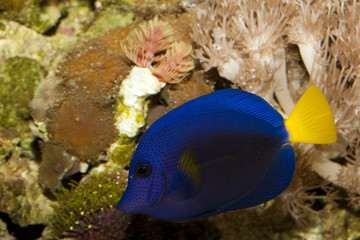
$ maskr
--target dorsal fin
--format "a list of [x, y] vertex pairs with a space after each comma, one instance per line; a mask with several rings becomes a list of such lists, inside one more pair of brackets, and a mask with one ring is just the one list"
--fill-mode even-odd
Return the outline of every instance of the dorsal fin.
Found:
[[187, 199], [193, 197], [197, 191], [198, 191], [201, 179], [199, 167], [194, 152], [187, 148], [183, 153], [178, 163], [174, 178], [171, 185], [170, 192], [175, 192], [177, 198]]
[[190, 101], [171, 111], [160, 119], [154, 124], [153, 129], [165, 127], [185, 119], [204, 114], [221, 113], [239, 114], [262, 121], [271, 126], [276, 127], [280, 126], [283, 122], [282, 116], [263, 99], [260, 97], [254, 94], [236, 89], [226, 89], [210, 93], [212, 94], [205, 95]]

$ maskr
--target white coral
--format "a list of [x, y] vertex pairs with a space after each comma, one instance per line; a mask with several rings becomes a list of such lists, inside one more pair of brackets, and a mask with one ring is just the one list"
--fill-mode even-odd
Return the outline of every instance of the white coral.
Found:
[[[293, 11], [293, 6], [290, 4], [286, 4], [279, 0], [269, 1], [246, 1], [224, 0], [215, 2], [207, 1], [201, 6], [199, 17], [199, 22], [193, 25], [192, 39], [200, 46], [195, 51], [195, 55], [202, 63], [206, 70], [216, 66], [220, 75], [234, 83], [234, 87], [240, 87], [245, 90], [258, 94], [274, 105], [277, 104], [273, 98], [274, 92], [282, 109], [288, 115], [294, 107], [291, 96], [288, 90], [285, 63], [285, 38], [287, 21], [290, 17]], [[255, 70], [251, 72], [249, 68]], [[202, 14], [205, 10], [206, 14]]]
[[118, 108], [115, 126], [119, 130], [120, 134], [124, 134], [130, 137], [135, 137], [138, 133], [139, 130], [145, 123], [147, 108], [146, 98], [159, 92], [166, 84], [159, 81], [159, 79], [154, 76], [148, 68], [140, 68], [135, 66], [131, 71], [127, 78], [123, 81], [119, 93], [119, 99]]

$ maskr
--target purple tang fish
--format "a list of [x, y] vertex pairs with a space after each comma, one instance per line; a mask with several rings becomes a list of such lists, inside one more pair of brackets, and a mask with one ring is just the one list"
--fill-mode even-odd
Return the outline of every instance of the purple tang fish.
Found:
[[171, 111], [155, 122], [141, 138], [130, 165], [128, 183], [126, 190], [117, 206], [122, 212], [146, 214], [160, 219], [177, 222], [186, 222], [205, 218], [227, 211], [251, 207], [265, 202], [279, 195], [291, 182], [295, 165], [295, 154], [288, 142], [299, 142], [321, 144], [328, 144], [336, 141], [336, 128], [330, 108], [325, 97], [316, 86], [311, 86], [301, 98], [289, 118], [285, 121], [279, 113], [260, 97], [247, 92], [235, 89], [222, 90], [194, 99]]

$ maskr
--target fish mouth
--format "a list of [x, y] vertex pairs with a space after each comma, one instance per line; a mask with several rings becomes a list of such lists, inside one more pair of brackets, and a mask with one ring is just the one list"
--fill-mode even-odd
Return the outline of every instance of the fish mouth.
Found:
[[168, 186], [168, 180], [165, 172], [163, 170], [161, 173], [161, 178], [163, 179], [163, 183], [160, 196], [155, 200], [154, 198], [153, 202], [150, 201], [151, 195], [152, 194], [156, 194], [154, 191], [154, 193], [150, 190], [147, 200], [147, 201], [142, 202], [141, 204], [137, 203], [135, 207], [134, 202], [138, 199], [134, 199], [131, 192], [127, 188], [125, 191], [122, 197], [118, 203], [116, 207], [119, 210], [125, 214], [141, 213], [145, 213], [147, 209], [156, 205], [163, 199], [166, 194], [166, 190]]
[[142, 209], [144, 209], [144, 207], [141, 207], [135, 206], [130, 202], [126, 201], [122, 201], [122, 199], [121, 198], [116, 207], [116, 208], [122, 212], [122, 213], [127, 214], [131, 214], [142, 213]]
[[121, 199], [118, 203], [116, 208], [118, 209], [116, 210], [119, 210], [124, 213], [127, 214], [129, 213], [129, 210], [128, 212], [125, 206], [124, 208], [124, 206], [121, 201]]
[[122, 206], [121, 206], [119, 202], [117, 205], [117, 210], [121, 211], [123, 214], [130, 214], [137, 213], [137, 211], [135, 211], [135, 210], [128, 207]]
[[131, 213], [131, 209], [129, 205], [126, 200], [123, 199], [127, 199], [127, 191], [125, 191], [125, 192], [122, 196], [116, 207], [117, 209], [126, 214], [127, 214]]
[[122, 213], [127, 214], [133, 213], [137, 212], [138, 209], [134, 203], [136, 202], [136, 199], [133, 199], [132, 196], [132, 190], [127, 187], [120, 200], [117, 204], [116, 208], [122, 212]]

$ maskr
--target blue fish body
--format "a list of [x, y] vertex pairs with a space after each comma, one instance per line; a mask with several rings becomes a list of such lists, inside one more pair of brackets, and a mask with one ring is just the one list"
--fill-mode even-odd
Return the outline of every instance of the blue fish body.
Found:
[[263, 99], [253, 94], [235, 89], [226, 89], [209, 94], [188, 102], [170, 112], [154, 123], [142, 137], [130, 164], [128, 184], [126, 190], [117, 207], [125, 213], [137, 213], [146, 214], [160, 219], [177, 222], [185, 222], [205, 218], [226, 211], [250, 207], [268, 201], [282, 192], [289, 184], [293, 175], [295, 162], [294, 151], [290, 146], [284, 144], [288, 142], [289, 138], [282, 116]]

